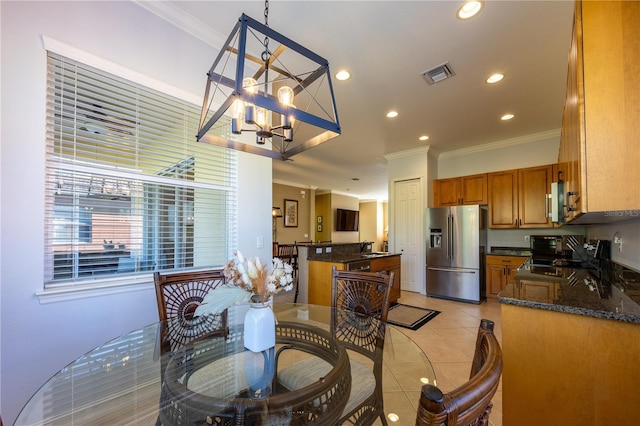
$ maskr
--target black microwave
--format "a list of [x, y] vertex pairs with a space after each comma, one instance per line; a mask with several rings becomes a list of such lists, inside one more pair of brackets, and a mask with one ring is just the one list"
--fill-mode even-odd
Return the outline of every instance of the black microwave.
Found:
[[584, 241], [584, 237], [581, 235], [530, 235], [530, 245], [533, 263], [548, 263], [554, 260], [567, 259], [571, 259], [573, 256], [573, 252], [567, 243], [568, 239], [571, 238], [577, 240], [581, 245]]

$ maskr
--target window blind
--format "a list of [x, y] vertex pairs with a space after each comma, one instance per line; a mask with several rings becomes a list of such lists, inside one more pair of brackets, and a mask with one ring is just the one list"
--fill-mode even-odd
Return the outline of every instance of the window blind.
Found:
[[194, 269], [223, 265], [236, 241], [237, 155], [234, 151], [195, 142], [201, 107], [48, 51], [45, 229], [45, 287], [91, 283], [100, 280], [136, 276], [154, 271]]

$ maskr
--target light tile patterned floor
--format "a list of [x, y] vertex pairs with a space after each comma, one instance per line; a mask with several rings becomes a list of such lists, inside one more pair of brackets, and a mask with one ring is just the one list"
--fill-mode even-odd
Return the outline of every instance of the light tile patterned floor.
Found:
[[[478, 327], [481, 319], [488, 319], [495, 322], [494, 332], [501, 344], [501, 316], [500, 305], [494, 298], [478, 305], [427, 297], [421, 294], [403, 291], [398, 303], [438, 310], [442, 313], [415, 331], [402, 328], [397, 328], [414, 340], [430, 360], [435, 371], [438, 387], [444, 392], [450, 391], [467, 381], [471, 367]], [[414, 394], [397, 392], [383, 385], [386, 398], [401, 398], [407, 407], [406, 412], [399, 413], [401, 421], [388, 423], [393, 426], [411, 426], [415, 424], [415, 408], [419, 399], [419, 391]], [[492, 426], [502, 426], [502, 390], [500, 386], [493, 400], [494, 405], [489, 420]], [[275, 299], [280, 303], [293, 303], [293, 292], [279, 294]], [[410, 405], [406, 404], [405, 397], [410, 399]], [[378, 419], [374, 425], [381, 425]], [[387, 385], [394, 382], [385, 380]], [[395, 406], [402, 405], [396, 401]]]
[[[440, 314], [418, 330], [400, 329], [416, 342], [431, 361], [436, 374], [438, 387], [445, 392], [452, 390], [467, 381], [469, 374], [475, 346], [475, 342], [480, 319], [488, 319], [495, 322], [494, 333], [501, 343], [501, 316], [500, 305], [495, 299], [491, 299], [478, 305], [426, 297], [420, 294], [403, 291], [398, 303], [438, 310]], [[500, 385], [493, 400], [494, 405], [489, 419], [492, 426], [502, 426], [502, 390]]]

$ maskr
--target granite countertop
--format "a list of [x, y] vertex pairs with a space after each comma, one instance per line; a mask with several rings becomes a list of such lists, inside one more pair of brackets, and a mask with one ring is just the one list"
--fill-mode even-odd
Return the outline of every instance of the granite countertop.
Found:
[[330, 253], [315, 257], [309, 257], [308, 260], [311, 261], [317, 261], [337, 263], [346, 263], [365, 260], [370, 260], [394, 256], [399, 256], [399, 253], [377, 252], [373, 253], [351, 254], [336, 253], [334, 254]]
[[547, 268], [546, 272], [555, 271], [557, 276], [545, 275], [526, 265], [516, 274], [514, 282], [508, 284], [498, 296], [500, 303], [567, 313], [640, 324], [640, 273], [609, 261], [604, 268], [598, 269], [580, 269], [563, 267]]
[[526, 247], [508, 247], [492, 246], [490, 251], [486, 254], [493, 255], [512, 256], [531, 257], [531, 252], [530, 248]]

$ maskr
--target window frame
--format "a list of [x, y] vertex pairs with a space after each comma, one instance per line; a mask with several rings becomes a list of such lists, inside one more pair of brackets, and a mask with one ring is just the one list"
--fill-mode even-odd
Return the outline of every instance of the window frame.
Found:
[[[36, 293], [42, 303], [81, 298], [126, 291], [136, 291], [149, 285], [152, 281], [152, 271], [138, 272], [133, 275], [116, 273], [110, 276], [85, 280], [74, 278], [69, 281], [53, 279], [53, 253], [49, 249], [52, 245], [49, 240], [53, 228], [51, 212], [45, 210], [45, 234], [44, 281], [43, 290]], [[98, 71], [111, 74], [116, 77], [188, 103], [198, 114], [201, 108], [192, 96], [176, 96], [176, 94], [185, 95], [185, 93], [140, 75], [91, 55], [76, 50], [45, 36], [45, 49], [48, 58], [49, 52], [97, 69]], [[226, 209], [229, 213], [226, 226], [225, 250], [224, 259], [228, 258], [237, 240], [237, 175], [238, 171], [237, 154], [233, 151], [227, 149], [225, 155], [233, 156], [233, 172], [234, 176], [232, 184], [220, 185], [193, 182], [191, 187], [212, 190], [217, 186], [231, 196], [225, 201]], [[146, 176], [146, 180], [160, 185], [170, 180], [164, 176]], [[91, 166], [80, 165], [80, 169], [102, 173], [107, 173], [104, 168], [96, 169]], [[52, 161], [47, 151], [46, 168], [48, 177]], [[114, 177], [130, 177], [127, 172], [116, 171]], [[196, 265], [186, 269], [201, 269], [212, 265]], [[46, 197], [50, 197], [50, 181], [45, 186], [47, 193]], [[51, 143], [47, 135], [47, 150]], [[147, 201], [146, 193], [143, 198], [143, 202]], [[186, 210], [194, 207], [186, 205]], [[167, 170], [172, 166], [167, 163]], [[51, 114], [48, 109], [47, 118]], [[183, 270], [186, 268], [178, 268], [175, 270]], [[195, 144], [195, 135], [192, 140]], [[89, 231], [93, 226], [89, 225]]]

